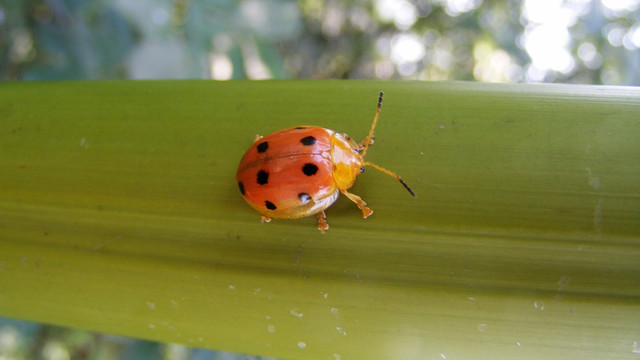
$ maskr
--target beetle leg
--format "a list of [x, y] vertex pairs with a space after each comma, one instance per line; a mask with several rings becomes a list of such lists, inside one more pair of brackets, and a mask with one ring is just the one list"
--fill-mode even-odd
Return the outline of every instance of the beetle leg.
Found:
[[329, 226], [326, 220], [326, 215], [324, 211], [321, 211], [321, 212], [317, 214], [318, 220], [318, 231], [319, 229], [323, 235], [325, 232], [329, 227]]
[[342, 194], [346, 196], [358, 206], [362, 212], [363, 216], [363, 218], [366, 218], [372, 214], [374, 212], [370, 208], [366, 206], [366, 202], [365, 202], [357, 195], [350, 193], [345, 190], [340, 190]]
[[261, 219], [260, 222], [263, 223], [267, 222], [267, 223], [271, 221], [271, 218], [270, 217], [262, 216], [261, 215]]
[[262, 138], [264, 137], [258, 134], [256, 134], [254, 139], [254, 143], [255, 142], [261, 139]]
[[358, 144], [360, 149], [363, 150], [374, 143], [374, 138], [372, 137], [370, 138], [366, 138], [359, 144]]

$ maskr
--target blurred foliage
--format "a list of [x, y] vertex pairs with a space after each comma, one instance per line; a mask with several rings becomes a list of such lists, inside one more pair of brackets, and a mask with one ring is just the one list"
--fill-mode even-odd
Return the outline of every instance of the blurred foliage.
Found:
[[107, 360], [111, 359], [126, 360], [149, 360], [154, 359], [173, 360], [275, 360], [271, 358], [244, 355], [193, 348], [180, 345], [165, 344], [149, 341], [95, 333], [87, 331], [56, 326], [45, 325], [24, 321], [0, 318], [0, 359], [25, 360], [35, 359], [52, 360], [77, 359], [92, 359]]
[[[552, 4], [548, 16], [532, 15], [534, 0], [427, 0], [419, 1], [397, 0], [355, 1], [217, 0], [4, 0], [0, 6], [0, 78], [4, 80], [110, 79], [119, 78], [376, 78], [436, 80], [526, 81], [640, 85], [640, 1], [630, 0], [618, 2], [603, 0], [576, 0], [537, 2]], [[535, 59], [535, 45], [556, 63]]]

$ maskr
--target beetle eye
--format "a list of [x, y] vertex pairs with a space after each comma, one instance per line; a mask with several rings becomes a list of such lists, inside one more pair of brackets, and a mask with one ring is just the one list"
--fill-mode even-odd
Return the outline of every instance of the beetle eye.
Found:
[[360, 173], [363, 173], [365, 171], [365, 167], [361, 167], [360, 169]]

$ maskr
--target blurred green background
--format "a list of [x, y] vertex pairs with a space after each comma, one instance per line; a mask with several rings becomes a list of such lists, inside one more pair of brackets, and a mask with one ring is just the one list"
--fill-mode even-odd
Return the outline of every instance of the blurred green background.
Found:
[[[0, 5], [0, 79], [7, 81], [122, 79], [221, 79], [316, 78], [356, 79], [465, 80], [495, 82], [549, 82], [640, 86], [640, 0], [430, 0], [324, 1], [244, 0], [1, 0]], [[143, 341], [0, 318], [0, 359], [258, 359], [253, 357]]]
[[214, 79], [317, 78], [357, 78], [523, 82], [550, 82], [623, 85], [640, 85], [640, 0], [386, 0], [367, 1], [203, 0], [3, 0], [0, 4], [0, 78], [4, 80], [30, 80], [192, 78]]

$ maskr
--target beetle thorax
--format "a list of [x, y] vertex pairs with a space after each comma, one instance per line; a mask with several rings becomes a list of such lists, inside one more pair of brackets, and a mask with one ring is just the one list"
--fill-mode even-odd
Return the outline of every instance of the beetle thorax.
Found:
[[343, 190], [349, 189], [355, 181], [357, 175], [361, 173], [364, 166], [364, 162], [363, 158], [360, 154], [361, 146], [357, 144], [346, 134], [334, 133], [331, 139], [331, 159], [333, 166], [333, 177], [338, 189]]

